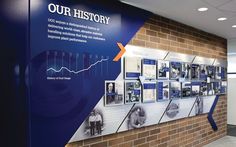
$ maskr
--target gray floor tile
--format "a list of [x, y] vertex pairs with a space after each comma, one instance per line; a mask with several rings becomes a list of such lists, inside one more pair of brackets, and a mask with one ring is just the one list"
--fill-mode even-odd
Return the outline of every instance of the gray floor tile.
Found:
[[213, 142], [209, 144], [204, 146], [205, 147], [236, 147], [236, 137], [228, 136], [226, 136]]

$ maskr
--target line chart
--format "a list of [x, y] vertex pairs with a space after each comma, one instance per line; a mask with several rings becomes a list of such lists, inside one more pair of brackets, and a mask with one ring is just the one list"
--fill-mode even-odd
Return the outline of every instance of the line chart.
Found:
[[71, 73], [78, 74], [80, 73], [88, 70], [94, 66], [95, 66], [99, 63], [101, 63], [106, 61], [109, 59], [102, 59], [100, 60], [99, 60], [92, 64], [88, 67], [77, 71], [73, 70], [71, 70], [68, 68], [64, 66], [63, 66], [58, 70], [54, 68], [52, 68], [52, 67], [47, 69], [47, 71], [53, 71], [57, 73], [62, 72], [64, 70], [66, 70]]

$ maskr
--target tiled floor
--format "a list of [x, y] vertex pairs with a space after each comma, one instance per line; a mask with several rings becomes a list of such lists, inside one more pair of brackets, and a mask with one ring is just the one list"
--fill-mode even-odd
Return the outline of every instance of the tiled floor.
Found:
[[209, 144], [204, 146], [205, 147], [236, 147], [236, 137], [230, 136], [226, 136]]

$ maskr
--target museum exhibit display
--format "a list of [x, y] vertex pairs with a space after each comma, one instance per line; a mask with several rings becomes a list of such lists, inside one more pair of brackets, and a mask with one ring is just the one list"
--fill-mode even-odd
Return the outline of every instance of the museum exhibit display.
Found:
[[[227, 66], [224, 60], [218, 62], [215, 56], [204, 57], [199, 54], [187, 53], [187, 45], [184, 49], [180, 43], [178, 49], [167, 49], [163, 46], [151, 46], [160, 39], [160, 34], [154, 31], [141, 30], [153, 13], [115, 1], [110, 2], [88, 1], [43, 0], [37, 10], [33, 6], [39, 2], [31, 1], [29, 9], [29, 25], [27, 26], [29, 39], [26, 57], [27, 63], [24, 75], [27, 80], [28, 95], [29, 133], [29, 143], [35, 147], [61, 147], [71, 143], [106, 135], [118, 133], [135, 129], [164, 123], [181, 119], [209, 113], [211, 108], [218, 96], [227, 93]], [[157, 35], [152, 37], [148, 36], [148, 41], [139, 46], [136, 41], [138, 31]], [[18, 67], [13, 70], [18, 73]]]

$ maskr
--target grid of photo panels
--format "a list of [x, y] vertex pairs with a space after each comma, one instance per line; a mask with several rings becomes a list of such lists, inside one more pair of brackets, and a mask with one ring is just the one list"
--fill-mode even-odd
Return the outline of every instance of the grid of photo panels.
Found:
[[220, 94], [225, 94], [227, 85], [226, 78], [227, 69], [224, 67], [208, 65], [198, 64], [194, 64], [182, 62], [171, 61], [150, 59], [138, 57], [123, 57], [123, 78], [119, 81], [105, 81], [105, 92], [104, 99], [105, 106], [109, 106], [126, 104], [143, 103], [157, 102], [166, 101], [173, 99], [177, 99], [194, 98], [200, 96], [208, 96]]

